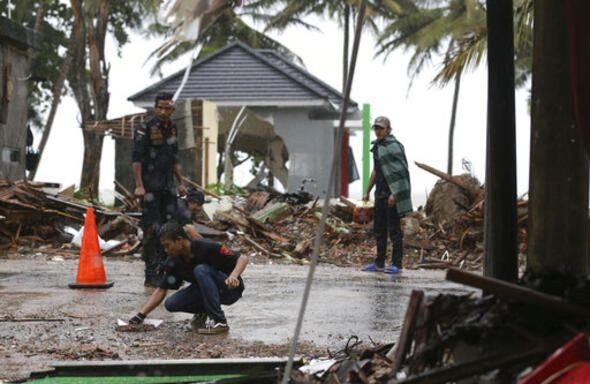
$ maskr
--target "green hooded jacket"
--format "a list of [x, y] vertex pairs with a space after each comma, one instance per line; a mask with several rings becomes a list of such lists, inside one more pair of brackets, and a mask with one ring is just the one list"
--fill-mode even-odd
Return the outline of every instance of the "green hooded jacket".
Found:
[[413, 210], [411, 198], [411, 193], [410, 178], [408, 169], [408, 165], [403, 145], [391, 134], [380, 140], [376, 140], [371, 143], [377, 147], [377, 155], [381, 170], [392, 194], [395, 196], [397, 209], [400, 215], [405, 215]]

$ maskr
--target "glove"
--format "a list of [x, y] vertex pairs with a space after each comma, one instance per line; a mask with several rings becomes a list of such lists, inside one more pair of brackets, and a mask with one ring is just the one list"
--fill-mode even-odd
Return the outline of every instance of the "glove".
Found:
[[143, 322], [146, 317], [143, 313], [139, 312], [129, 320], [129, 324], [132, 325], [137, 325], [143, 323]]

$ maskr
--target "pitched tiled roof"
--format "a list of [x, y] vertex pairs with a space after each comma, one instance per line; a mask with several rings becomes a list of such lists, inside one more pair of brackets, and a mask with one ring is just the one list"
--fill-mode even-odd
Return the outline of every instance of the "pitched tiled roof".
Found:
[[[186, 84], [179, 97], [180, 99], [193, 98], [201, 98], [220, 103], [231, 103], [253, 105], [319, 105], [340, 104], [343, 98], [342, 94], [305, 70], [274, 51], [266, 50], [255, 50], [240, 42], [234, 42], [198, 61], [192, 65], [191, 72]], [[184, 69], [129, 97], [129, 100], [138, 102], [145, 101], [152, 102], [157, 93], [163, 91], [174, 93], [180, 84], [184, 73]], [[358, 105], [351, 101], [350, 105], [354, 108]]]

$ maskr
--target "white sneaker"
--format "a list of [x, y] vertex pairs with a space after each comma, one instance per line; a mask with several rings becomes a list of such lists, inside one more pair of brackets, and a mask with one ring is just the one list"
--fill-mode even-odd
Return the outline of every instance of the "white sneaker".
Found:
[[207, 321], [204, 327], [198, 329], [197, 332], [200, 334], [216, 334], [225, 333], [229, 331], [229, 326], [225, 323], [217, 322], [212, 319], [207, 319]]

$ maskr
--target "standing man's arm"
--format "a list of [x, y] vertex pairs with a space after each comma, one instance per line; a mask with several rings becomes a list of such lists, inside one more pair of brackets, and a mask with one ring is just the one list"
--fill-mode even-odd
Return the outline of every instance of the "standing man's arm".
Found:
[[133, 162], [132, 164], [132, 168], [135, 184], [135, 189], [134, 193], [136, 197], [143, 198], [145, 194], [145, 189], [143, 184], [142, 175], [142, 166], [141, 162]]
[[[178, 140], [175, 140], [172, 145], [172, 149], [174, 157], [174, 165], [173, 172], [177, 180], [178, 184], [178, 190], [179, 194], [183, 196], [187, 194], [187, 189], [185, 185], [181, 170], [181, 166], [180, 161], [178, 155]], [[176, 129], [173, 125], [173, 135], [177, 136], [176, 135]]]
[[186, 195], [187, 193], [187, 189], [185, 185], [183, 177], [181, 171], [181, 166], [179, 162], [177, 161], [174, 166], [174, 173], [176, 178], [178, 182], [178, 186], [179, 194], [182, 195]]
[[370, 179], [368, 184], [367, 189], [364, 195], [363, 196], [363, 201], [368, 201], [370, 198], [370, 192], [372, 189], [375, 183], [376, 174], [374, 168], [370, 176]]
[[134, 194], [139, 198], [143, 198], [145, 195], [145, 189], [142, 177], [142, 160], [143, 160], [148, 147], [147, 130], [146, 125], [142, 123], [136, 127], [134, 135], [134, 145], [132, 155], [132, 169], [135, 185], [135, 189]]

